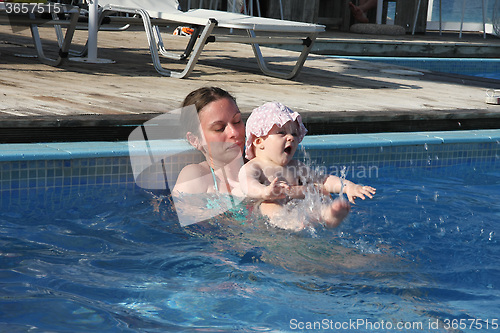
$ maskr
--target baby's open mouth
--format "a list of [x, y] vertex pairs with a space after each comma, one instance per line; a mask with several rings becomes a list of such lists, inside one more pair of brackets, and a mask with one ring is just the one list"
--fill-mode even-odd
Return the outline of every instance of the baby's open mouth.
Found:
[[292, 150], [292, 148], [293, 147], [289, 146], [285, 148], [284, 151], [286, 154], [290, 154]]

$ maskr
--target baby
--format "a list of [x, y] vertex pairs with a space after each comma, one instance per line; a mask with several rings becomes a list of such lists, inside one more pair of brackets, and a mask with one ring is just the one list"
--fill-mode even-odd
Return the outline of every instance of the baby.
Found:
[[[282, 104], [277, 102], [269, 102], [254, 110], [248, 119], [246, 125], [246, 158], [250, 161], [241, 168], [239, 175], [240, 184], [245, 195], [258, 200], [260, 212], [268, 217], [271, 224], [284, 228], [299, 230], [304, 228], [304, 224], [291, 226], [284, 216], [286, 203], [291, 199], [303, 199], [309, 188], [314, 187], [320, 194], [328, 196], [332, 193], [339, 193], [342, 189], [352, 204], [357, 197], [365, 200], [365, 196], [372, 198], [376, 190], [372, 187], [359, 185], [332, 175], [326, 176], [317, 174], [303, 163], [292, 158], [307, 132], [300, 115]], [[350, 206], [346, 200], [337, 199], [327, 204], [322, 204], [315, 219], [329, 227], [337, 227], [348, 214]]]

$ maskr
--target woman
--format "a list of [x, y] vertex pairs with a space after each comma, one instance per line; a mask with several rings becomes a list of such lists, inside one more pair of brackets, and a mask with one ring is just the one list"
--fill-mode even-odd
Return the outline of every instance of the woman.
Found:
[[186, 131], [186, 138], [190, 144], [204, 155], [205, 160], [200, 163], [188, 165], [181, 170], [172, 192], [174, 195], [208, 193], [226, 193], [238, 196], [242, 196], [238, 181], [238, 173], [243, 163], [243, 153], [245, 138], [245, 128], [240, 111], [233, 96], [223, 89], [215, 87], [202, 87], [188, 94], [182, 105], [181, 122]]

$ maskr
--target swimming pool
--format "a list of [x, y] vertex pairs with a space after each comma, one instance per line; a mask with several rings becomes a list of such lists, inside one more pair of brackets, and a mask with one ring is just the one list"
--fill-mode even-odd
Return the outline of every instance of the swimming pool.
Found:
[[1, 331], [102, 332], [234, 331], [255, 332], [335, 331], [344, 332], [400, 331], [404, 332], [495, 331], [500, 330], [500, 252], [498, 219], [500, 215], [500, 130], [310, 136], [303, 142], [310, 159], [333, 174], [346, 165], [347, 178], [378, 187], [377, 195], [373, 200], [359, 202], [340, 228], [333, 230], [316, 229], [297, 234], [270, 228], [260, 220], [237, 222], [218, 217], [210, 223], [183, 229], [179, 227], [167, 197], [140, 189], [135, 186], [126, 143], [0, 145], [1, 199], [0, 222], [0, 294], [0, 327]]
[[351, 56], [347, 57], [341, 56], [333, 56], [336, 58], [344, 58], [385, 63], [412, 68], [439, 72], [450, 73], [474, 76], [500, 80], [500, 59], [463, 58], [435, 58], [413, 57], [359, 57]]

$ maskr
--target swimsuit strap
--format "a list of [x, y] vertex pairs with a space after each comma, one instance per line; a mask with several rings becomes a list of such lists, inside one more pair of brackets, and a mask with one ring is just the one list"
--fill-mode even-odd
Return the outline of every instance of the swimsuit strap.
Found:
[[209, 166], [210, 170], [211, 171], [214, 183], [214, 187], [217, 193], [218, 192], [219, 192], [217, 181], [214, 170], [211, 166]]
[[[214, 183], [214, 187], [217, 193], [218, 192], [219, 192], [217, 181], [217, 177], [216, 177], [214, 169], [210, 166], [209, 166], [213, 179]], [[229, 196], [231, 203], [232, 207], [236, 206], [235, 205], [234, 199], [232, 195], [229, 195]], [[231, 193], [229, 189], [228, 188], [230, 194]]]
[[[210, 166], [209, 166], [213, 179], [214, 183], [214, 187], [217, 193], [219, 190], [217, 182], [217, 177], [216, 177], [214, 169]], [[227, 189], [229, 194], [231, 194], [230, 186], [231, 185], [227, 184]], [[232, 196], [232, 194], [230, 197], [231, 202], [233, 205], [234, 207], [234, 200]]]

